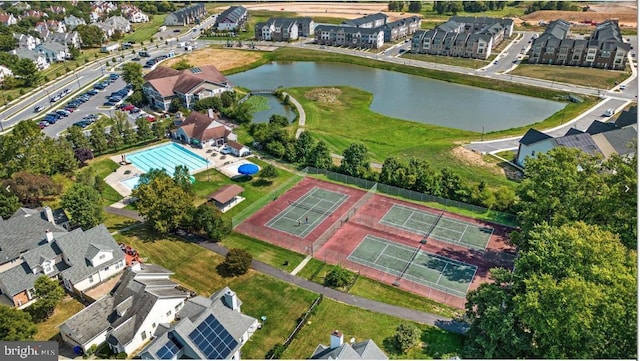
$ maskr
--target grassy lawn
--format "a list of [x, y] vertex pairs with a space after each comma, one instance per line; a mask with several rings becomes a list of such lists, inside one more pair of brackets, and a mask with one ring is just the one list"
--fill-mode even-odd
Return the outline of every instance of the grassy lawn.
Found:
[[138, 223], [136, 220], [126, 217], [105, 212], [105, 218], [104, 222], [103, 222], [109, 231], [113, 232]]
[[133, 24], [132, 26], [135, 31], [131, 33], [124, 36], [121, 41], [124, 42], [129, 41], [133, 41], [137, 42], [150, 40], [154, 34], [158, 32], [159, 27], [164, 24], [164, 19], [169, 14], [154, 14], [148, 23]]
[[439, 56], [426, 54], [422, 54], [404, 53], [401, 57], [403, 58], [421, 61], [447, 65], [458, 66], [467, 68], [476, 69], [480, 68], [489, 64], [488, 60], [473, 59], [467, 58], [455, 57], [443, 56]]
[[[310, 131], [314, 138], [324, 140], [332, 151], [339, 154], [353, 142], [363, 143], [367, 145], [371, 161], [382, 163], [387, 158], [392, 156], [405, 157], [414, 156], [421, 159], [428, 159], [435, 168], [452, 167], [464, 178], [478, 182], [483, 179], [491, 184], [510, 185], [510, 181], [484, 167], [474, 167], [463, 163], [452, 155], [450, 150], [455, 147], [454, 141], [475, 139], [478, 135], [473, 132], [402, 120], [388, 117], [370, 110], [369, 105], [373, 98], [372, 94], [361, 90], [349, 87], [340, 87], [342, 92], [339, 96], [339, 102], [329, 104], [308, 100], [304, 94], [312, 88], [300, 88], [286, 90], [303, 105], [307, 114], [306, 129]], [[361, 129], [368, 129], [364, 133]]]
[[242, 309], [244, 313], [259, 318], [264, 315], [268, 318], [262, 329], [254, 334], [250, 340], [243, 348], [243, 357], [247, 359], [262, 359], [273, 344], [283, 341], [295, 326], [297, 319], [318, 295], [251, 270], [243, 276], [232, 278], [223, 278], [216, 272], [216, 267], [224, 258], [197, 245], [172, 236], [159, 236], [141, 227], [125, 233], [114, 236], [118, 242], [124, 242], [134, 247], [147, 262], [157, 264], [174, 272], [173, 279], [190, 289], [205, 297], [227, 285], [235, 291], [243, 302]]
[[600, 69], [577, 67], [549, 65], [533, 64], [521, 64], [511, 72], [512, 74], [542, 79], [564, 83], [607, 89], [614, 87], [616, 83], [619, 83], [631, 75], [631, 71], [616, 71]]
[[[452, 317], [461, 312], [458, 309], [444, 305], [424, 297], [419, 296], [399, 289], [395, 287], [361, 276], [349, 290], [350, 294], [398, 306], [441, 315], [448, 317]], [[297, 275], [301, 277], [323, 285], [325, 275], [330, 271], [333, 266], [316, 259], [311, 259], [307, 264]]]
[[84, 308], [83, 304], [82, 304], [75, 299], [69, 296], [66, 296], [56, 307], [52, 316], [44, 322], [36, 324], [37, 328], [37, 332], [32, 339], [37, 340], [41, 340], [43, 341], [52, 339], [59, 334], [57, 326], [64, 322], [69, 318]]
[[[266, 242], [255, 239], [245, 235], [233, 232], [220, 243], [227, 248], [239, 248], [246, 249], [255, 259], [275, 267], [282, 269], [287, 272], [291, 272], [297, 265], [301, 263], [305, 256], [301, 254], [282, 248], [270, 244]], [[287, 264], [285, 266], [285, 260]]]
[[[246, 190], [241, 194], [246, 199], [223, 215], [229, 219], [237, 214], [267, 194], [276, 189], [295, 175], [277, 167], [278, 177], [271, 182], [268, 182], [257, 177], [244, 177], [236, 179], [231, 179], [225, 175], [214, 169], [209, 169], [195, 175], [196, 181], [193, 186], [196, 197], [196, 203], [199, 204], [205, 202], [210, 194], [224, 185], [231, 184], [237, 184]], [[254, 157], [249, 160], [254, 163], [263, 168], [267, 163]]]
[[420, 359], [437, 358], [442, 354], [459, 353], [463, 345], [463, 336], [449, 333], [433, 327], [415, 323], [423, 332], [421, 346], [413, 348], [405, 354], [399, 354], [390, 342], [397, 327], [403, 320], [395, 317], [379, 314], [344, 304], [325, 298], [317, 308], [316, 314], [311, 317], [309, 321], [286, 350], [282, 359], [308, 359], [319, 343], [328, 345], [330, 332], [337, 329], [343, 333], [345, 342], [349, 342], [353, 336], [357, 342], [371, 338], [391, 359]]

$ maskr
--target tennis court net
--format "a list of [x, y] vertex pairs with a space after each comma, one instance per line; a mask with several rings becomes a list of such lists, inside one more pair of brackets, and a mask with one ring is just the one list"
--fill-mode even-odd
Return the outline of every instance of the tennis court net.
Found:
[[306, 204], [290, 201], [289, 200], [289, 205], [301, 208], [310, 211], [317, 213], [323, 216], [328, 216], [332, 214], [334, 210], [332, 209], [328, 209], [330, 210], [324, 209], [316, 208], [312, 206], [304, 205]]

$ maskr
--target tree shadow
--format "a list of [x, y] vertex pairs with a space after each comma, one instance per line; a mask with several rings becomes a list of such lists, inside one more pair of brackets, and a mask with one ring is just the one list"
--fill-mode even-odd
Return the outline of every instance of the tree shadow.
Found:
[[231, 178], [232, 181], [236, 183], [245, 183], [250, 182], [253, 178], [252, 176], [246, 175], [236, 175]]
[[224, 278], [231, 278], [235, 276], [229, 271], [227, 266], [223, 263], [221, 263], [216, 266], [216, 270], [219, 275]]
[[258, 187], [264, 187], [269, 186], [273, 184], [273, 181], [268, 180], [261, 178], [256, 180], [252, 183], [253, 186]]
[[397, 346], [394, 336], [390, 336], [388, 337], [387, 337], [383, 340], [382, 347], [387, 355], [394, 356], [400, 356], [403, 354], [402, 352]]

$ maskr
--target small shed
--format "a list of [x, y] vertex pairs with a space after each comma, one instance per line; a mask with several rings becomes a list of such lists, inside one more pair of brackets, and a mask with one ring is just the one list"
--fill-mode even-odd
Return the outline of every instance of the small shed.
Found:
[[240, 186], [233, 184], [223, 186], [208, 196], [208, 201], [213, 201], [218, 209], [224, 213], [235, 206], [237, 204], [245, 199], [239, 195], [245, 190]]

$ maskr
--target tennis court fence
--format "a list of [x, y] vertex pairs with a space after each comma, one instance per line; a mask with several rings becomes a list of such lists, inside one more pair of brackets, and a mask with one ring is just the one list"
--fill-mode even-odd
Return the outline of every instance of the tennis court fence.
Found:
[[482, 214], [491, 213], [494, 218], [499, 219], [508, 225], [515, 223], [515, 216], [507, 213], [491, 210], [487, 208], [453, 200], [393, 186], [347, 175], [323, 169], [319, 169], [314, 167], [306, 167], [303, 172], [309, 174], [318, 174], [326, 176], [330, 180], [357, 186], [361, 188], [369, 189], [375, 184], [377, 184], [377, 191], [388, 195], [400, 197], [416, 201], [425, 202], [432, 202], [448, 206], [455, 207]]
[[311, 255], [321, 247], [341, 228], [344, 223], [348, 222], [350, 218], [354, 216], [357, 211], [368, 202], [375, 195], [377, 187], [377, 183], [373, 183], [367, 193], [360, 198], [346, 213], [343, 217], [340, 217], [328, 228], [326, 230], [317, 240], [313, 242]]

